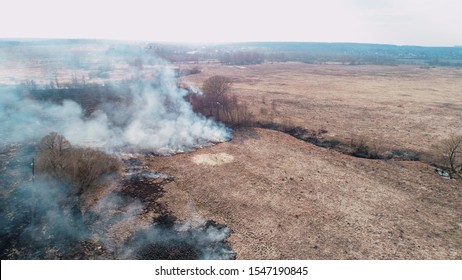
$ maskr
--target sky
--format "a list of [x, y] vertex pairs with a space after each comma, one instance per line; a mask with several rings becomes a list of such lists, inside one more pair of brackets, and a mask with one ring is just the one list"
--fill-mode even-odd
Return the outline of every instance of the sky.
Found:
[[164, 1], [148, 0], [120, 0], [116, 1], [94, 0], [2, 0], [0, 12], [0, 38], [80, 38], [193, 43], [209, 42], [276, 41], [379, 43], [401, 45], [446, 46], [462, 45], [462, 1], [458, 0], [274, 0], [261, 1], [257, 0], [168, 0]]

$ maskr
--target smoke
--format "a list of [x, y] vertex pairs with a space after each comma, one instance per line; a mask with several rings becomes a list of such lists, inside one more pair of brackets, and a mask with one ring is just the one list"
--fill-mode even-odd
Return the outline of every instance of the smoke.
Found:
[[176, 223], [174, 216], [161, 216], [153, 220], [153, 216], [147, 214], [146, 204], [137, 199], [115, 192], [110, 192], [99, 198], [91, 205], [83, 207], [80, 196], [72, 194], [71, 186], [51, 179], [46, 176], [36, 176], [33, 180], [27, 176], [21, 180], [10, 181], [10, 185], [2, 186], [0, 214], [0, 259], [152, 259], [228, 259], [236, 257], [226, 241], [231, 232], [228, 228], [210, 221], [203, 221], [195, 226], [188, 223]]
[[123, 258], [134, 259], [146, 259], [150, 260], [165, 259], [211, 259], [215, 260], [220, 259], [233, 259], [235, 254], [224, 240], [231, 234], [230, 230], [226, 227], [222, 226], [210, 221], [201, 224], [195, 227], [185, 227], [185, 225], [178, 225], [173, 229], [154, 226], [136, 233], [134, 237], [121, 253]]
[[[51, 48], [33, 45], [21, 46], [14, 51], [0, 50], [0, 60], [11, 68], [8, 72], [0, 66], [0, 253], [1, 259], [98, 258], [183, 258], [232, 258], [234, 255], [225, 241], [230, 233], [229, 228], [208, 222], [197, 226], [153, 223], [153, 216], [148, 215], [147, 205], [139, 199], [117, 192], [111, 192], [99, 197], [91, 205], [81, 204], [82, 197], [75, 194], [69, 184], [56, 181], [45, 175], [32, 177], [30, 164], [34, 156], [34, 145], [44, 136], [53, 131], [62, 135], [74, 145], [99, 149], [109, 152], [146, 151], [164, 155], [190, 150], [231, 139], [230, 130], [223, 125], [193, 112], [189, 103], [184, 98], [187, 92], [177, 87], [175, 71], [168, 64], [136, 46], [83, 45], [82, 49], [73, 45], [58, 45]], [[106, 184], [120, 184], [120, 181], [110, 181]], [[170, 252], [181, 252], [174, 256]]]
[[173, 73], [167, 69], [164, 69], [152, 79], [148, 85], [144, 84], [140, 86], [139, 93], [135, 95], [132, 118], [122, 134], [122, 138], [126, 144], [142, 147], [150, 148], [160, 153], [167, 153], [188, 150], [195, 147], [200, 147], [211, 143], [229, 140], [230, 136], [229, 132], [223, 125], [217, 124], [213, 121], [193, 112], [191, 106], [184, 99], [186, 91], [176, 88], [173, 83]]
[[2, 259], [36, 259], [65, 258], [74, 258], [75, 247], [79, 242], [88, 238], [89, 231], [83, 220], [79, 208], [79, 197], [69, 195], [67, 186], [43, 177], [38, 177], [33, 181], [21, 181], [16, 187], [11, 189], [7, 196], [2, 198], [1, 216], [0, 220], [2, 227], [0, 231], [0, 254]]
[[231, 232], [228, 228], [210, 221], [203, 221], [199, 224], [193, 226], [187, 223], [175, 223], [175, 217], [167, 215], [156, 218], [154, 223], [143, 215], [146, 207], [138, 200], [132, 200], [121, 195], [112, 193], [100, 200], [85, 215], [94, 219], [91, 228], [93, 238], [101, 243], [105, 249], [108, 257], [119, 259], [231, 259], [236, 256], [226, 241]]
[[[0, 89], [0, 137], [4, 143], [27, 142], [35, 141], [52, 131], [59, 133], [76, 145], [88, 147], [98, 147], [113, 151], [127, 146], [140, 149], [147, 149], [160, 154], [167, 154], [185, 151], [230, 139], [230, 131], [224, 126], [193, 112], [191, 106], [183, 97], [188, 93], [176, 86], [175, 71], [164, 62], [160, 60], [153, 61], [153, 57], [136, 53], [136, 58], [126, 57], [126, 67], [113, 72], [112, 75], [121, 75], [120, 71], [125, 71], [130, 80], [105, 86], [108, 97], [119, 101], [98, 99], [99, 102], [88, 117], [88, 109], [82, 101], [82, 96], [91, 94], [92, 87], [87, 84], [71, 84], [72, 88], [48, 88], [43, 86], [29, 90], [4, 87]], [[140, 65], [149, 60], [149, 67], [131, 67], [128, 62], [132, 59], [136, 59]], [[93, 85], [94, 90], [102, 91], [100, 86]], [[76, 94], [71, 95], [70, 91]]]

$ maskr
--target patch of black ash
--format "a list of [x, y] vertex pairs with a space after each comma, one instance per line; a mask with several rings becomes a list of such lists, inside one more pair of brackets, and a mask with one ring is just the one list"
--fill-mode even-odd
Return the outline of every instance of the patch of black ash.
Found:
[[183, 260], [206, 259], [235, 259], [236, 255], [232, 250], [227, 240], [232, 232], [228, 227], [210, 220], [196, 227], [190, 227], [183, 224], [176, 224], [173, 216], [167, 216], [160, 219], [151, 228], [137, 233], [129, 243], [130, 251], [126, 252], [128, 258], [147, 260]]
[[154, 210], [161, 215], [165, 215], [168, 213], [167, 206], [158, 201], [165, 194], [164, 185], [174, 181], [174, 177], [160, 172], [154, 172], [149, 170], [148, 166], [142, 165], [142, 160], [135, 158], [130, 158], [123, 161], [126, 165], [125, 171], [125, 175], [122, 180], [123, 187], [121, 191], [122, 195], [136, 199], [140, 201], [145, 205], [146, 211]]

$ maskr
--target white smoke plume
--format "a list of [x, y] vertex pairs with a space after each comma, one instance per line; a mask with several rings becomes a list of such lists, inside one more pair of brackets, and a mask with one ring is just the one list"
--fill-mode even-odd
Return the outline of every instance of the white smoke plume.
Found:
[[[122, 86], [130, 90], [116, 93], [124, 100], [123, 104], [112, 102], [102, 102], [90, 116], [85, 115], [86, 108], [64, 95], [59, 103], [34, 97], [30, 92], [14, 89], [10, 86], [1, 86], [0, 91], [0, 138], [3, 143], [26, 142], [34, 141], [53, 131], [63, 135], [74, 145], [96, 147], [112, 151], [126, 147], [149, 150], [159, 154], [169, 154], [184, 151], [231, 139], [230, 131], [223, 125], [215, 122], [193, 112], [191, 106], [184, 98], [187, 92], [177, 87], [175, 72], [167, 63], [137, 47], [122, 47], [115, 51], [113, 46], [110, 52], [100, 53], [97, 62], [88, 53], [76, 59], [76, 55], [68, 54], [71, 59], [42, 54], [34, 49], [34, 59], [47, 58], [47, 63], [40, 72], [46, 77], [34, 77], [39, 81], [38, 88], [44, 90], [40, 82], [47, 84], [50, 76], [46, 69], [76, 68], [87, 69], [83, 76], [88, 75], [87, 82], [92, 81], [90, 77], [94, 70], [102, 71], [110, 81], [119, 79], [119, 83], [112, 84], [113, 89]], [[17, 67], [18, 71], [31, 68], [28, 65]], [[121, 82], [120, 77], [126, 77], [125, 81]], [[74, 65], [77, 60], [79, 65]], [[60, 82], [56, 81], [54, 86]]]

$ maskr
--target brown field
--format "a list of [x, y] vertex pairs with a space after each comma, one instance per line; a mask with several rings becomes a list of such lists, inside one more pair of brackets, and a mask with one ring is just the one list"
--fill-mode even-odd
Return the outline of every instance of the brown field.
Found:
[[[229, 240], [239, 259], [462, 259], [462, 181], [445, 179], [436, 174], [433, 167], [423, 162], [360, 159], [310, 144], [283, 133], [264, 129], [253, 128], [234, 131], [234, 140], [190, 153], [146, 159], [152, 168], [175, 176], [175, 181], [166, 185], [163, 200], [180, 220], [196, 219], [202, 217], [226, 224], [234, 231]], [[233, 90], [242, 101], [246, 101], [258, 119], [268, 120], [272, 112], [274, 121], [290, 123], [312, 129], [326, 128], [329, 137], [347, 140], [358, 137], [379, 141], [388, 147], [412, 149], [418, 151], [431, 152], [434, 146], [451, 133], [461, 131], [462, 109], [462, 70], [451, 68], [420, 69], [415, 67], [318, 65], [288, 63], [238, 67], [229, 67], [217, 65], [200, 65], [202, 74], [184, 77], [197, 86], [209, 76], [219, 74], [232, 77], [234, 81]]]
[[[199, 87], [206, 78], [213, 75], [222, 75], [230, 77], [234, 80], [233, 91], [242, 100], [246, 101], [258, 119], [269, 120], [272, 111], [275, 122], [292, 124], [312, 129], [325, 129], [329, 131], [328, 136], [345, 140], [357, 137], [364, 137], [371, 141], [376, 140], [391, 148], [407, 148], [419, 151], [426, 151], [453, 132], [462, 131], [462, 69], [450, 68], [432, 68], [426, 69], [415, 66], [374, 66], [314, 65], [298, 63], [282, 63], [240, 67], [224, 66], [216, 64], [200, 65], [202, 73], [198, 75], [188, 76], [184, 79]], [[182, 68], [189, 67], [182, 64]]]

